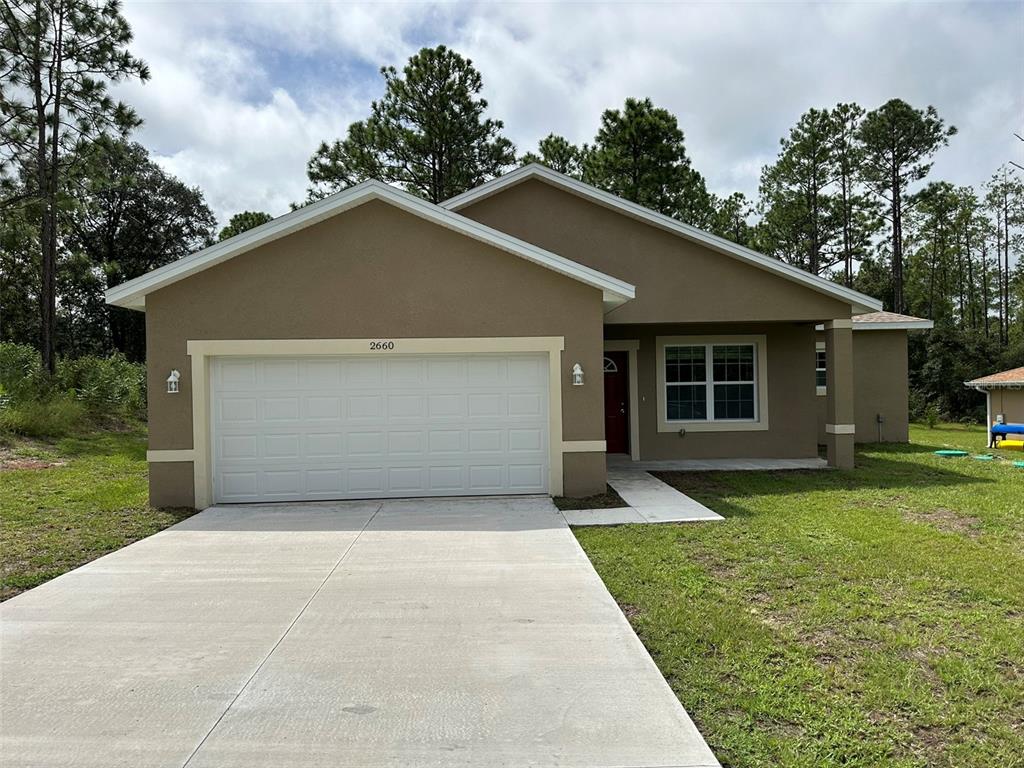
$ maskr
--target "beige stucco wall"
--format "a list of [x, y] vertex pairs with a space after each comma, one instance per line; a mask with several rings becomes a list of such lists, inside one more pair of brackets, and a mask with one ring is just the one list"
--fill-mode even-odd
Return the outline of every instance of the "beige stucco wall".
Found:
[[1002, 389], [991, 389], [990, 394], [991, 411], [993, 422], [999, 413], [1004, 415], [1006, 423], [1024, 423], [1024, 390]]
[[[684, 458], [804, 458], [817, 456], [816, 399], [812, 364], [811, 375], [807, 375], [808, 360], [813, 360], [815, 331], [813, 324], [772, 323], [764, 324], [671, 324], [612, 326], [606, 328], [606, 338], [640, 340], [637, 354], [641, 460]], [[766, 336], [768, 403], [768, 429], [763, 431], [699, 432], [690, 430], [682, 437], [676, 432], [657, 432], [657, 336], [758, 335]]]
[[[855, 438], [857, 443], [879, 442], [879, 426], [876, 419], [880, 413], [884, 420], [881, 429], [881, 442], [909, 442], [908, 365], [907, 330], [879, 330], [857, 331], [853, 332], [854, 392], [854, 422], [856, 426]], [[825, 396], [818, 396], [818, 440], [825, 443]], [[813, 362], [808, 362], [809, 377], [814, 378]], [[818, 333], [816, 341], [824, 341], [824, 333]]]
[[461, 209], [459, 213], [636, 285], [637, 298], [611, 312], [604, 321], [609, 324], [682, 322], [819, 321], [851, 317], [851, 306], [746, 263], [532, 178]]
[[[150, 449], [192, 449], [191, 372], [186, 341], [203, 339], [424, 338], [526, 336], [562, 336], [566, 340], [562, 360], [563, 441], [604, 440], [603, 395], [600, 377], [591, 377], [590, 386], [571, 387], [569, 371], [576, 361], [591, 373], [602, 370], [602, 294], [594, 288], [401, 211], [376, 200], [254, 250], [147, 296], [147, 324]], [[161, 467], [152, 471], [151, 500], [157, 506], [182, 502], [183, 471]], [[566, 487], [582, 495], [604, 490], [604, 476], [588, 465], [582, 477], [565, 477]], [[165, 392], [165, 379], [172, 368], [181, 371], [181, 393], [172, 396]], [[579, 461], [566, 462], [567, 473], [574, 473]]]

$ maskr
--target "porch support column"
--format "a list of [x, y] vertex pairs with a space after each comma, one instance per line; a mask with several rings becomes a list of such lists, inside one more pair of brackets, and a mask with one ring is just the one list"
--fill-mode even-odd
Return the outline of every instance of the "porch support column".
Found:
[[855, 441], [852, 324], [851, 319], [835, 319], [825, 323], [827, 393], [825, 430], [826, 434], [827, 458], [829, 465], [841, 469], [852, 469], [854, 465], [854, 445]]

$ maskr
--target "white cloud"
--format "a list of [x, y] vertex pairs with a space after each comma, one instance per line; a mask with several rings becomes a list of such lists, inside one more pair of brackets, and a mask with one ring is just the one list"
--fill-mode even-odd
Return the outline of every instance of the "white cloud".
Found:
[[486, 98], [522, 152], [552, 130], [579, 142], [592, 139], [602, 109], [620, 105], [627, 96], [647, 96], [679, 116], [693, 160], [715, 191], [755, 193], [761, 166], [773, 158], [779, 139], [806, 108], [854, 100], [869, 108], [897, 95], [918, 106], [932, 104], [961, 131], [936, 160], [934, 173], [957, 183], [980, 183], [1008, 158], [1021, 159], [1023, 145], [1011, 136], [1024, 127], [1024, 48], [1019, 43], [1024, 26], [1024, 6], [1018, 3], [837, 3], [622, 4], [226, 3], [151, 4], [138, 2], [124, 9], [138, 36], [132, 50], [149, 62], [154, 77], [148, 85], [124, 85], [118, 90], [147, 120], [139, 137], [169, 170], [202, 189], [221, 220], [240, 209], [261, 208], [277, 215], [305, 195], [305, 163], [319, 142], [340, 135], [351, 120], [362, 118], [381, 89], [378, 66], [401, 63], [421, 45], [445, 43], [472, 58], [484, 77]]

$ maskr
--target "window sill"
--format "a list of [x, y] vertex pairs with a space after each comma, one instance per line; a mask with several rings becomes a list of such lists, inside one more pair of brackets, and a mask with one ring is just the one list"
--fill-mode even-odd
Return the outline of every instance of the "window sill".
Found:
[[697, 432], [747, 432], [766, 431], [770, 428], [766, 419], [758, 422], [728, 421], [708, 422], [661, 422], [658, 426], [658, 433], [677, 433], [684, 429], [686, 433]]

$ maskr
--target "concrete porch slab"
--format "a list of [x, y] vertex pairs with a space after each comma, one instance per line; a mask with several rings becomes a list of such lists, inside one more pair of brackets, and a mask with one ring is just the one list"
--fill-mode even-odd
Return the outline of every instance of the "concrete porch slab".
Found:
[[629, 469], [649, 471], [761, 471], [829, 469], [827, 461], [821, 458], [757, 458], [743, 459], [737, 458], [703, 459], [647, 460], [634, 461], [625, 455], [609, 454], [606, 461], [610, 473], [612, 469]]

